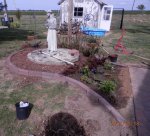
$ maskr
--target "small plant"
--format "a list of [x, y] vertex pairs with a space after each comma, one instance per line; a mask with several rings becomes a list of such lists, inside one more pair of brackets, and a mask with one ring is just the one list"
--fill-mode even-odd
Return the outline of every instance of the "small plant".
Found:
[[115, 82], [110, 80], [106, 80], [102, 81], [99, 87], [104, 93], [108, 93], [109, 94], [114, 91], [115, 91], [115, 90], [117, 86]]
[[94, 66], [91, 70], [92, 73], [96, 74], [97, 72], [97, 70]]
[[87, 37], [87, 42], [90, 43], [97, 43], [96, 39], [93, 37], [89, 37], [88, 39]]
[[90, 55], [90, 51], [87, 49], [82, 49], [82, 52], [85, 57], [89, 57]]
[[83, 75], [88, 77], [90, 72], [90, 70], [88, 66], [84, 66], [81, 70], [81, 72]]
[[89, 84], [93, 83], [92, 82], [91, 79], [84, 75], [82, 76], [81, 76], [80, 80]]
[[104, 69], [107, 70], [112, 70], [112, 66], [111, 63], [104, 63]]
[[83, 54], [83, 55], [87, 57], [92, 56], [97, 53], [98, 53], [98, 47], [94, 46], [90, 46], [84, 45], [86, 46], [81, 47], [81, 51]]
[[18, 22], [12, 22], [11, 24], [10, 22], [10, 27], [13, 28], [20, 28], [20, 23]]

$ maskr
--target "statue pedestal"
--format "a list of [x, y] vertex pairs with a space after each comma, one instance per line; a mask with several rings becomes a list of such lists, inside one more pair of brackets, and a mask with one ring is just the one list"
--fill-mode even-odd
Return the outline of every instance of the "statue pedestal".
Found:
[[[58, 51], [56, 52], [49, 52], [49, 50], [47, 49], [42, 49], [36, 50], [32, 52], [27, 55], [28, 59], [35, 63], [49, 65], [63, 65], [68, 64], [64, 62], [67, 61], [65, 62], [69, 62], [73, 63], [79, 60], [79, 51], [75, 50], [73, 50], [60, 48], [56, 50]], [[63, 59], [64, 61], [62, 61]]]

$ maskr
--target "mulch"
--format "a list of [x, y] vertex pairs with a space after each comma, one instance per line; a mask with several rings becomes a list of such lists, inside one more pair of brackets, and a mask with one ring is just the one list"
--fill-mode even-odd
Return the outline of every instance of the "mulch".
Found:
[[23, 50], [18, 52], [11, 57], [11, 62], [18, 67], [26, 70], [40, 71], [45, 72], [59, 73], [60, 74], [72, 73], [74, 72], [84, 65], [85, 62], [86, 64], [87, 59], [88, 58], [84, 57], [81, 53], [79, 61], [75, 63], [75, 67], [65, 64], [67, 65], [50, 65], [38, 64], [31, 61], [27, 58], [27, 54], [35, 50], [35, 48], [26, 48]]

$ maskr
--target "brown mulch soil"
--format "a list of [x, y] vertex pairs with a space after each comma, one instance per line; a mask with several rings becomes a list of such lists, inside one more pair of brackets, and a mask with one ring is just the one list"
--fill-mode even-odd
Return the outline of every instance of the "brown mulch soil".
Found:
[[120, 71], [117, 76], [120, 83], [120, 86], [116, 93], [117, 97], [118, 105], [119, 105], [118, 108], [121, 108], [126, 107], [126, 106], [128, 103], [129, 98], [132, 97], [132, 89], [130, 76], [129, 69], [128, 67], [123, 67], [125, 68], [121, 68]]
[[84, 130], [83, 126], [80, 125], [75, 117], [68, 113], [65, 113], [61, 112], [56, 114], [55, 114], [50, 118], [48, 120], [45, 126], [45, 130], [42, 135], [45, 134], [45, 136], [86, 136], [85, 130]]
[[83, 57], [83, 55], [80, 55], [80, 59], [79, 61], [75, 63], [76, 67], [74, 67], [70, 65], [46, 65], [34, 63], [27, 58], [27, 54], [33, 51], [34, 50], [36, 49], [33, 48], [27, 48], [25, 49], [21, 51], [20, 51], [11, 57], [11, 62], [17, 66], [17, 67], [28, 70], [41, 71], [46, 72], [59, 73], [63, 74], [70, 73], [74, 72], [85, 63], [86, 63], [87, 59], [86, 57]]
[[[69, 75], [70, 77], [80, 81], [87, 85], [88, 86], [97, 93], [99, 94], [115, 107], [115, 108], [120, 109], [126, 107], [126, 106], [128, 103], [129, 98], [132, 97], [132, 92], [130, 76], [129, 69], [128, 67], [116, 67], [116, 70], [112, 73], [109, 70], [108, 73], [103, 76], [99, 76], [100, 80], [116, 80], [117, 82], [117, 87], [116, 91], [112, 94], [110, 95], [106, 93], [104, 93], [97, 88], [94, 84], [90, 84], [80, 80], [81, 76], [81, 74], [80, 73], [71, 75]], [[110, 72], [110, 75], [109, 73]]]

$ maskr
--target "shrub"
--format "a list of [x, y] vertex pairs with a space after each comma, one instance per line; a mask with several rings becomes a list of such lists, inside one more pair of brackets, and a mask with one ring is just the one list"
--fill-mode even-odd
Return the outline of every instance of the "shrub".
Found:
[[111, 63], [104, 63], [104, 69], [107, 70], [112, 70], [112, 66]]
[[90, 56], [90, 52], [89, 49], [85, 48], [82, 48], [82, 52], [85, 57], [89, 57]]
[[18, 22], [12, 22], [10, 25], [11, 28], [20, 28], [20, 23]]
[[86, 83], [91, 84], [92, 84], [92, 80], [86, 76], [84, 75], [82, 76], [81, 76], [80, 80]]
[[113, 90], [114, 92], [117, 86], [115, 82], [110, 80], [105, 80], [103, 81], [102, 81], [99, 87], [104, 93], [108, 93], [109, 94], [113, 92]]
[[83, 55], [87, 57], [92, 56], [98, 52], [98, 47], [94, 46], [85, 45], [81, 47], [81, 51], [83, 54]]
[[90, 70], [88, 66], [84, 66], [81, 70], [81, 72], [83, 75], [88, 77], [90, 72]]
[[93, 37], [88, 37], [86, 41], [89, 43], [97, 43], [96, 39]]

